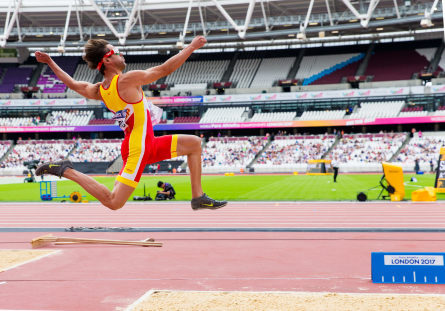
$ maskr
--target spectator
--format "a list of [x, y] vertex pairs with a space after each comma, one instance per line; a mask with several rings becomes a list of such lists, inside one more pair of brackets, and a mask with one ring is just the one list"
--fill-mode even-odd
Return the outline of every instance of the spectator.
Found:
[[170, 162], [168, 165], [168, 173], [171, 173], [172, 171], [172, 166]]

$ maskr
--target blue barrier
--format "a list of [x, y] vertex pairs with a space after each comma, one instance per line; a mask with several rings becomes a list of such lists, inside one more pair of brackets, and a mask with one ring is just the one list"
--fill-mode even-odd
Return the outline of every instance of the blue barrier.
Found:
[[445, 284], [445, 272], [444, 259], [445, 253], [421, 253], [393, 252], [373, 252], [371, 255], [371, 263], [372, 283], [387, 283], [410, 284]]
[[351, 58], [344, 62], [339, 63], [330, 68], [326, 69], [321, 72], [310, 77], [305, 79], [304, 80], [302, 85], [308, 85], [315, 81], [316, 80], [321, 78], [326, 75], [328, 75], [335, 71], [344, 67], [350, 64], [358, 61], [364, 58], [365, 55], [366, 54], [362, 53], [358, 55]]

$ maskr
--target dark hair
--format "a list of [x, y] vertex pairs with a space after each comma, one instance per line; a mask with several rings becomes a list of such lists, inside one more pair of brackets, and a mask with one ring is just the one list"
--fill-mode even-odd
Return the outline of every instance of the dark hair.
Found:
[[160, 188], [161, 188], [164, 183], [161, 181], [160, 180], [157, 184], [157, 187]]
[[[96, 69], [98, 65], [105, 55], [109, 50], [106, 45], [110, 44], [106, 40], [102, 39], [89, 39], [87, 43], [85, 44], [84, 49], [84, 53], [85, 53], [82, 57], [87, 63], [90, 69]], [[100, 70], [100, 74], [104, 75], [105, 68], [105, 64], [103, 64]]]

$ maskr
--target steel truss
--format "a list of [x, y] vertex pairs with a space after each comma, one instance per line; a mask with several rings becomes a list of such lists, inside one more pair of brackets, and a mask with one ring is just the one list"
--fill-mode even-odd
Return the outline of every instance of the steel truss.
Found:
[[[385, 18], [371, 23], [375, 27], [381, 27], [418, 21], [423, 18], [432, 19], [443, 18], [442, 10], [445, 0], [439, 1], [435, 0], [432, 6], [427, 4], [417, 4], [409, 7], [403, 6], [398, 7], [396, 0], [394, 0], [395, 6], [390, 8], [378, 8], [379, 0], [370, 0], [366, 14], [359, 13], [349, 0], [342, 0], [349, 10], [344, 12], [331, 12], [328, 0], [326, 0], [327, 14], [312, 14], [312, 7], [314, 0], [309, 1], [308, 11], [307, 15], [301, 15], [268, 17], [262, 0], [261, 7], [263, 18], [251, 18], [257, 0], [248, 0], [248, 6], [246, 18], [241, 20], [233, 20], [218, 0], [210, 0], [225, 20], [206, 22], [203, 17], [201, 0], [189, 0], [187, 12], [184, 23], [168, 24], [152, 12], [144, 11], [145, 6], [142, 0], [125, 0], [125, 6], [121, 0], [72, 0], [68, 7], [65, 27], [40, 27], [36, 25], [20, 28], [19, 21], [19, 14], [22, 0], [11, 0], [4, 28], [0, 28], [0, 45], [4, 47], [8, 38], [17, 37], [18, 43], [7, 43], [18, 47], [24, 36], [61, 36], [60, 47], [81, 45], [86, 38], [100, 34], [115, 36], [121, 45], [126, 45], [129, 36], [140, 35], [140, 44], [149, 44], [177, 41], [173, 38], [151, 39], [147, 37], [155, 33], [180, 33], [179, 40], [182, 44], [188, 40], [185, 35], [190, 32], [203, 34], [209, 36], [210, 31], [219, 31], [223, 29], [232, 29], [237, 33], [238, 39], [250, 38], [272, 37], [287, 34], [295, 34], [297, 26], [302, 33], [318, 31], [341, 30], [347, 31], [371, 26], [370, 18]], [[90, 13], [92, 7], [107, 26], [82, 26], [80, 15]], [[198, 8], [200, 15], [200, 23], [189, 23], [190, 13], [193, 8]], [[154, 25], [143, 25], [141, 14], [147, 14], [158, 19]], [[75, 9], [78, 27], [69, 27], [69, 20], [72, 9]], [[254, 32], [247, 34], [249, 27], [264, 27], [265, 32]], [[273, 27], [278, 25], [295, 26], [285, 30], [272, 31]], [[79, 42], [66, 42], [67, 36], [79, 36]], [[208, 37], [214, 40], [224, 40], [225, 35], [216, 35]], [[343, 23], [356, 19], [361, 23]], [[308, 27], [309, 24], [316, 25], [318, 27]], [[206, 4], [210, 10], [208, 0]], [[140, 27], [133, 27], [138, 23]], [[132, 44], [136, 41], [132, 38]], [[421, 18], [420, 14], [426, 15]]]

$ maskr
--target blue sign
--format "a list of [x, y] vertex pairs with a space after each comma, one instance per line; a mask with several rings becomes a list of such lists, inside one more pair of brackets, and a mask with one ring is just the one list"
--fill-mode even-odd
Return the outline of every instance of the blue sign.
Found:
[[395, 252], [372, 252], [371, 256], [372, 282], [377, 283], [420, 284], [445, 284], [445, 270], [444, 261], [445, 253], [417, 253]]

